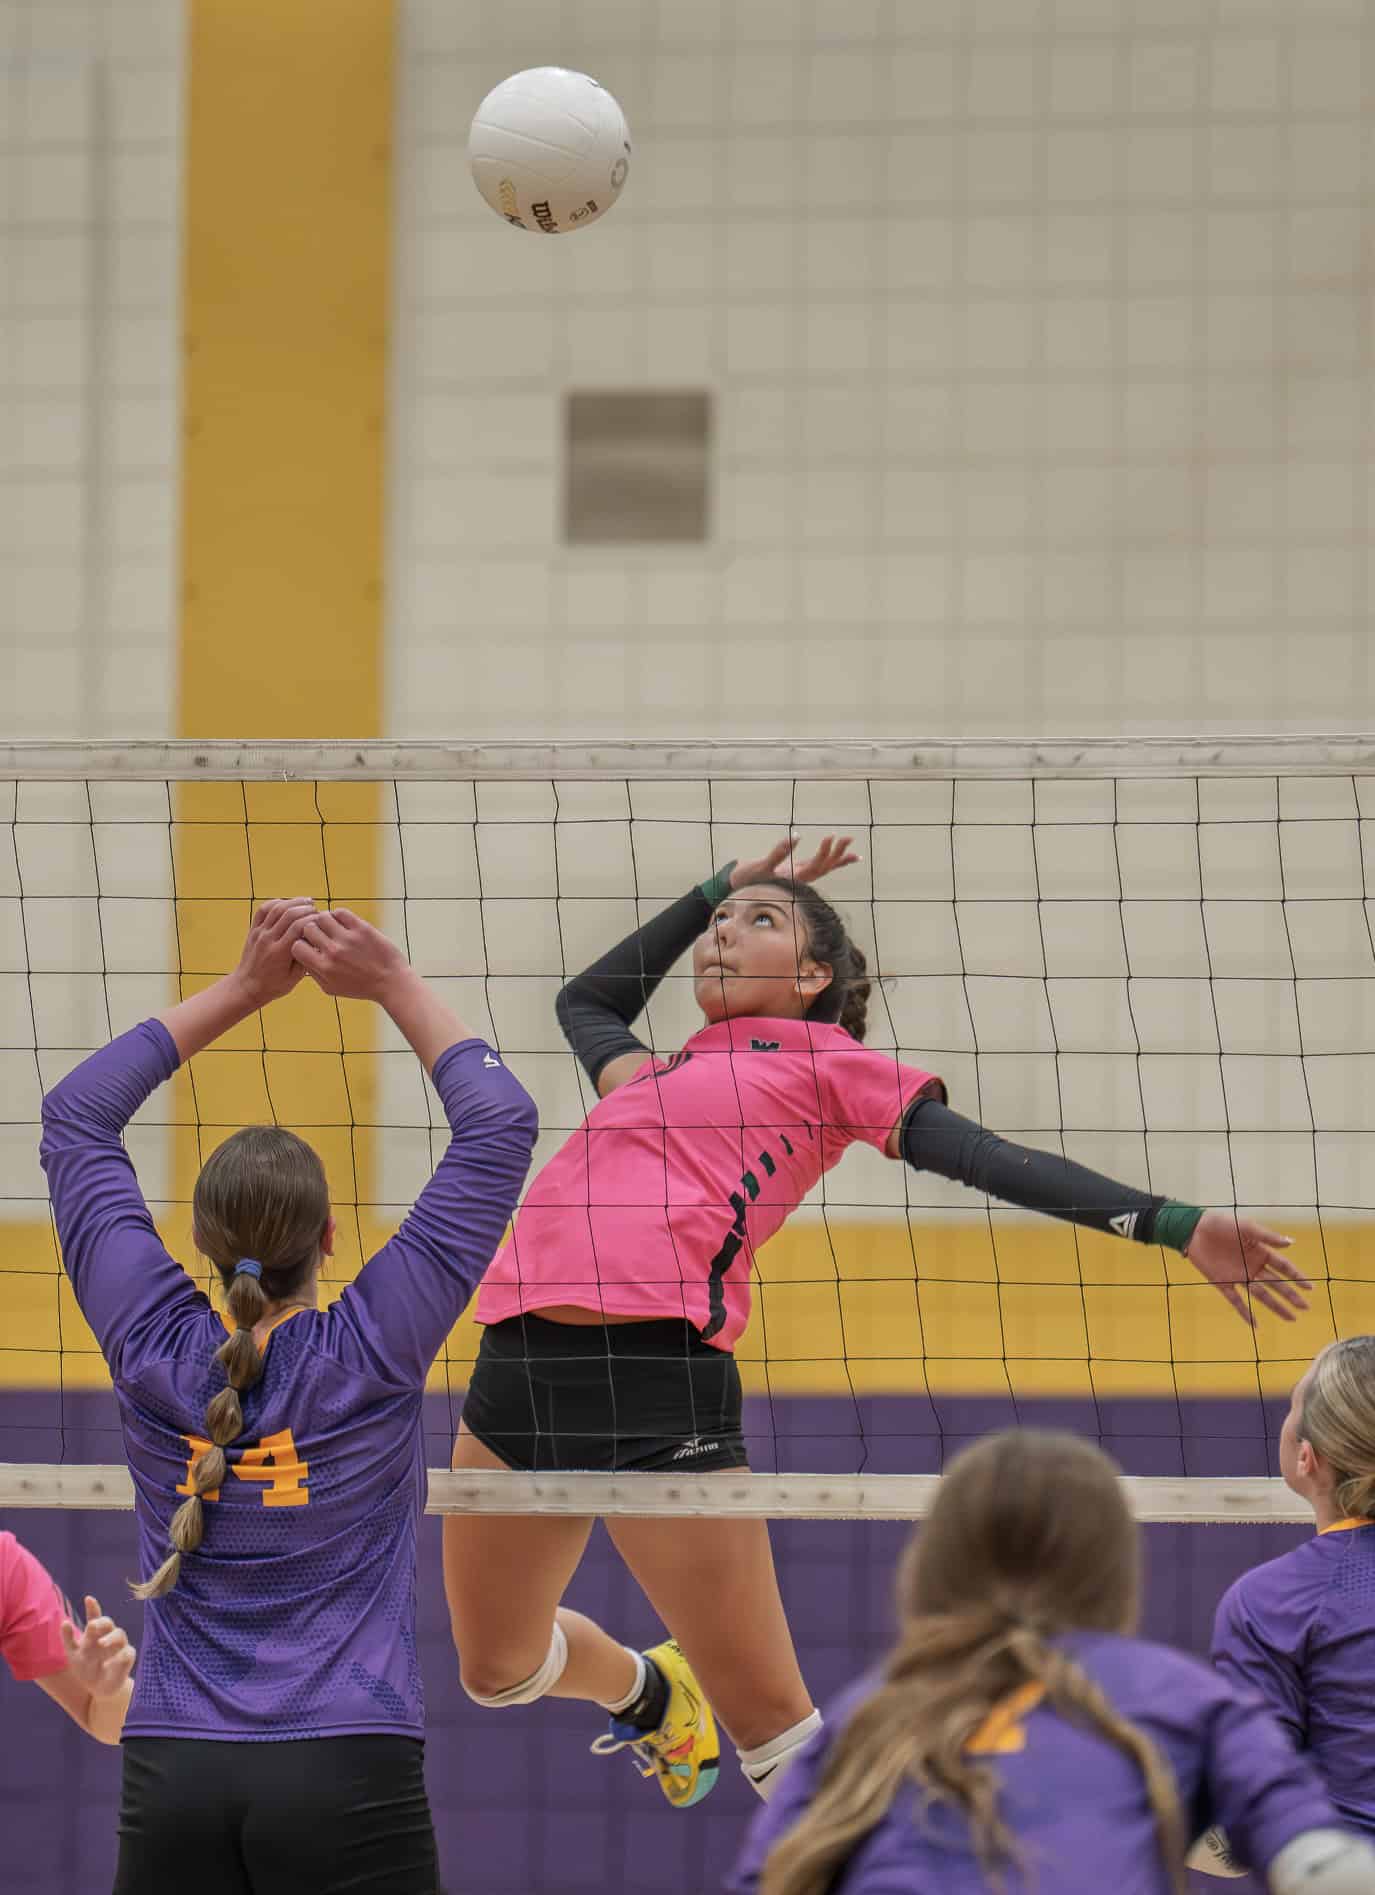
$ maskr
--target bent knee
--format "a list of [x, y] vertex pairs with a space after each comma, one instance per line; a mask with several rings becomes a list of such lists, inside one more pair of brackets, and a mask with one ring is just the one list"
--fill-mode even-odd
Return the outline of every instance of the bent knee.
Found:
[[544, 1645], [531, 1648], [465, 1652], [459, 1647], [461, 1684], [466, 1694], [475, 1702], [491, 1709], [535, 1702], [557, 1684], [567, 1664], [567, 1641], [562, 1629], [556, 1622]]

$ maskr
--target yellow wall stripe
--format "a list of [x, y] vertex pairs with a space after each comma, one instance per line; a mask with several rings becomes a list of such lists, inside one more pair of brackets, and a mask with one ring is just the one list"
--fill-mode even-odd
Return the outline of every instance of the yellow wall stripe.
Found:
[[[184, 416], [179, 734], [185, 737], [371, 737], [382, 731], [385, 441], [395, 3], [387, 0], [191, 0], [184, 254]], [[266, 1048], [253, 1020], [178, 1082], [175, 1196], [185, 1201], [206, 1152], [237, 1124], [276, 1116], [307, 1136], [324, 1156], [341, 1221], [335, 1280], [350, 1275], [372, 1236], [375, 1023], [368, 1008], [336, 1008], [308, 984], [266, 1016]], [[254, 901], [301, 892], [369, 913], [381, 892], [380, 793], [372, 787], [240, 786], [188, 785], [179, 799], [176, 844], [178, 947], [188, 992], [231, 962]], [[189, 1222], [183, 1209], [168, 1232], [188, 1255]], [[351, 1057], [339, 1065], [340, 1015]]]

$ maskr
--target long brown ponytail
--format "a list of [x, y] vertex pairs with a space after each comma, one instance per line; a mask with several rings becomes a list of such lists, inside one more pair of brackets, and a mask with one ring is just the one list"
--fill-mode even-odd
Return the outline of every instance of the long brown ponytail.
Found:
[[814, 1799], [799, 1823], [770, 1851], [759, 1895], [827, 1895], [839, 1868], [883, 1817], [903, 1784], [913, 1783], [925, 1805], [952, 1804], [965, 1815], [980, 1864], [996, 1888], [1018, 1848], [998, 1809], [998, 1774], [969, 1751], [984, 1723], [1016, 1692], [1030, 1686], [1061, 1714], [1100, 1733], [1134, 1760], [1142, 1771], [1164, 1861], [1177, 1895], [1185, 1895], [1185, 1825], [1171, 1771], [1148, 1736], [1119, 1713], [1079, 1664], [1053, 1641], [1071, 1629], [1128, 1632], [1135, 1625], [1139, 1585], [1139, 1536], [1120, 1493], [1112, 1464], [1098, 1450], [1067, 1434], [1022, 1430], [987, 1437], [953, 1462], [927, 1523], [909, 1548], [899, 1577], [900, 1641], [884, 1667], [882, 1684], [853, 1714], [831, 1749]]
[[200, 1172], [192, 1202], [196, 1243], [216, 1269], [226, 1290], [226, 1308], [236, 1327], [213, 1356], [225, 1371], [226, 1385], [211, 1398], [204, 1418], [210, 1445], [194, 1459], [188, 1476], [189, 1494], [170, 1520], [168, 1556], [150, 1578], [131, 1587], [135, 1596], [144, 1600], [164, 1595], [176, 1585], [183, 1557], [200, 1548], [205, 1528], [204, 1497], [217, 1491], [228, 1476], [225, 1448], [244, 1431], [240, 1394], [261, 1380], [264, 1363], [253, 1332], [271, 1302], [286, 1301], [304, 1287], [317, 1267], [330, 1210], [327, 1182], [318, 1154], [297, 1136], [278, 1127], [247, 1127], [220, 1145]]

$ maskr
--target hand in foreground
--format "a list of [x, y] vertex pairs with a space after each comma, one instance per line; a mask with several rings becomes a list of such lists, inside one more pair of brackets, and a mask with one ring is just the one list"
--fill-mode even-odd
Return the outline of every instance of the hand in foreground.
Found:
[[315, 911], [311, 898], [298, 897], [264, 903], [255, 912], [235, 974], [257, 1008], [263, 1006], [291, 991], [303, 977], [305, 970], [293, 958], [292, 949], [306, 921]]
[[350, 911], [342, 908], [308, 916], [291, 949], [300, 970], [309, 974], [326, 994], [344, 998], [381, 1000], [398, 975], [409, 967], [404, 955], [383, 933]]
[[1206, 1279], [1215, 1285], [1241, 1318], [1255, 1328], [1252, 1300], [1288, 1322], [1308, 1307], [1309, 1279], [1282, 1252], [1293, 1240], [1224, 1209], [1205, 1210], [1184, 1253]]
[[64, 1619], [60, 1629], [70, 1673], [96, 1699], [110, 1698], [121, 1692], [133, 1669], [136, 1651], [122, 1628], [102, 1613], [98, 1600], [89, 1594], [85, 1599], [86, 1622], [79, 1635], [70, 1619]]
[[809, 884], [861, 859], [851, 848], [853, 838], [849, 836], [828, 836], [823, 837], [814, 855], [807, 861], [800, 863], [788, 861], [797, 847], [798, 838], [792, 835], [775, 844], [764, 857], [737, 865], [731, 875], [731, 889], [743, 887], [768, 877], [784, 874], [799, 882]]

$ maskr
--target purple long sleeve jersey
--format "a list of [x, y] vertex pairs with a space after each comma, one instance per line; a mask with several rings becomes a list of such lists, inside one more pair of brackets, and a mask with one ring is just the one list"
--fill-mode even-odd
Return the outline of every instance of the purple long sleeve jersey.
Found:
[[[261, 1382], [243, 1395], [244, 1434], [226, 1450], [230, 1477], [205, 1506], [205, 1537], [170, 1593], [149, 1603], [126, 1734], [262, 1741], [379, 1732], [423, 1736], [423, 1697], [415, 1646], [416, 1533], [426, 1496], [421, 1407], [427, 1371], [499, 1243], [529, 1165], [537, 1123], [533, 1102], [484, 1041], [468, 1039], [443, 1052], [432, 1075], [453, 1135], [441, 1162], [398, 1231], [328, 1309], [291, 1312], [268, 1337]], [[169, 1032], [153, 1020], [125, 1034], [78, 1066], [44, 1098], [42, 1151], [66, 1272], [113, 1375], [134, 1491], [142, 1572], [152, 1572], [167, 1553], [169, 1520], [186, 1492], [190, 1462], [204, 1440], [206, 1404], [225, 1381], [213, 1354], [226, 1337], [222, 1319], [161, 1242], [120, 1136], [129, 1119], [180, 1063]]]
[[1223, 1676], [1257, 1689], [1297, 1745], [1312, 1758], [1345, 1821], [1375, 1841], [1375, 1522], [1348, 1519], [1338, 1522], [1282, 1556], [1245, 1572], [1222, 1597], [1215, 1619], [1211, 1657]]
[[[1199, 1660], [1146, 1641], [1095, 1634], [1072, 1636], [1064, 1644], [1115, 1707], [1153, 1739], [1171, 1768], [1192, 1838], [1220, 1822], [1242, 1859], [1264, 1866], [1297, 1834], [1340, 1824], [1317, 1776], [1252, 1692], [1234, 1688]], [[1000, 1779], [999, 1809], [1023, 1852], [1023, 1865], [1007, 1871], [1003, 1895], [1169, 1895], [1171, 1884], [1161, 1855], [1142, 1773], [1134, 1761], [1105, 1738], [1040, 1701], [1019, 1717], [1005, 1716], [996, 1742], [974, 1746]], [[923, 1819], [912, 1788], [906, 1788], [858, 1846], [833, 1883], [833, 1895], [986, 1895], [989, 1884], [975, 1857], [964, 1817], [947, 1804], [936, 1804]], [[756, 1892], [768, 1851], [800, 1818], [816, 1791], [830, 1745], [876, 1681], [871, 1677], [845, 1694], [822, 1731], [791, 1765], [772, 1801], [757, 1814], [728, 1890], [734, 1895]]]

